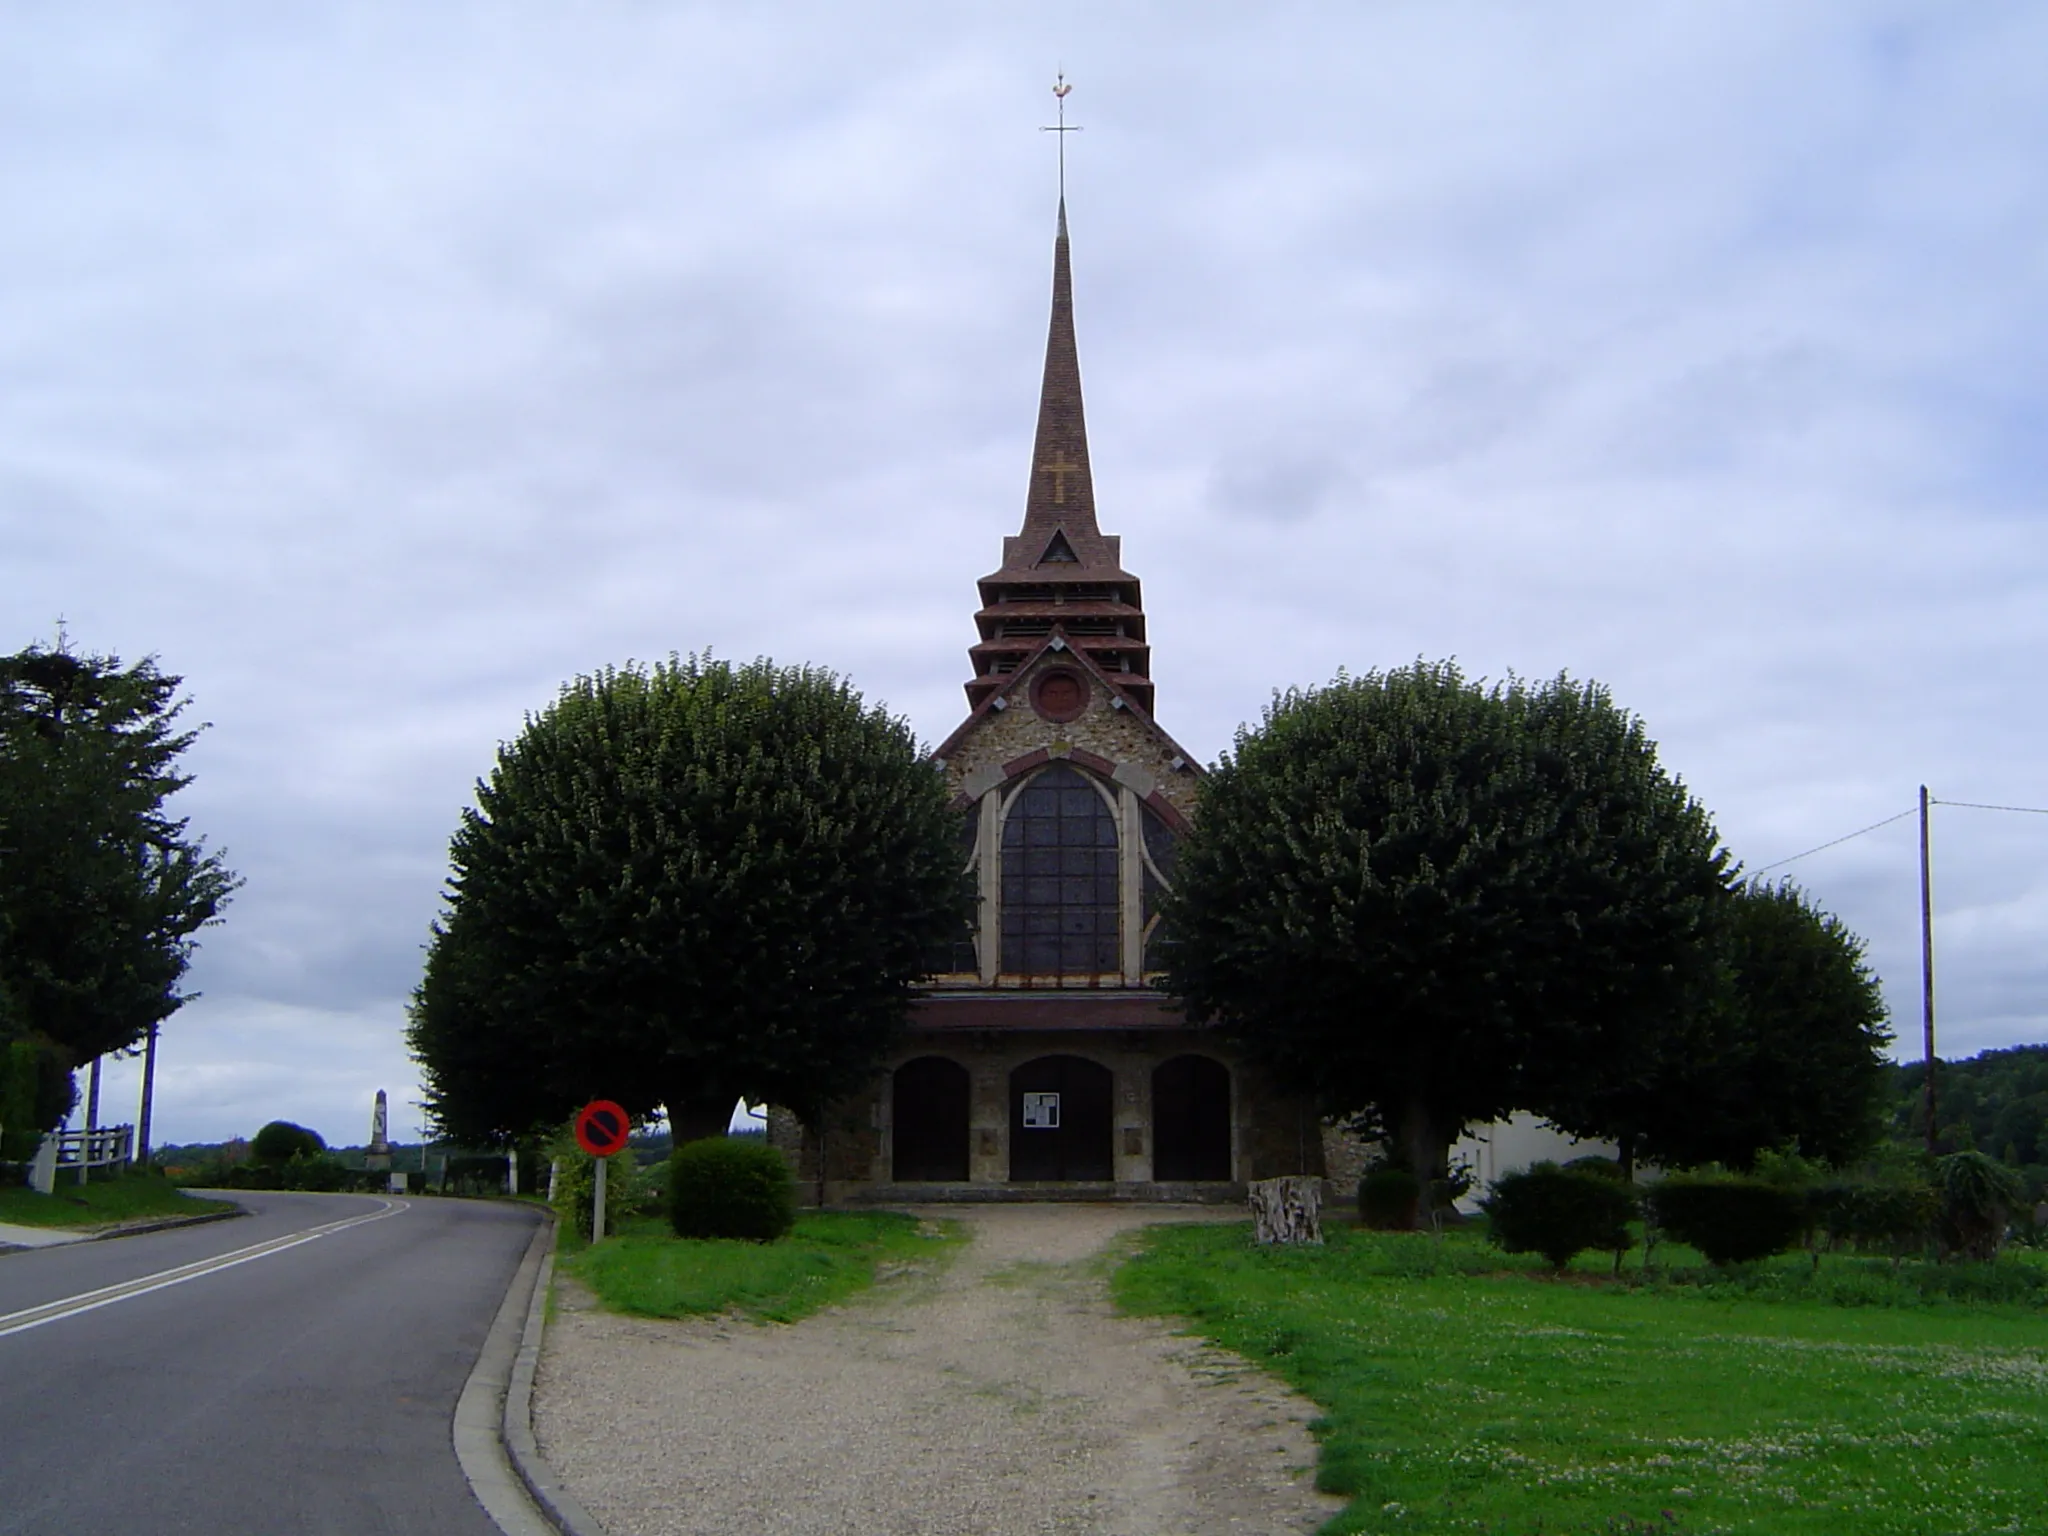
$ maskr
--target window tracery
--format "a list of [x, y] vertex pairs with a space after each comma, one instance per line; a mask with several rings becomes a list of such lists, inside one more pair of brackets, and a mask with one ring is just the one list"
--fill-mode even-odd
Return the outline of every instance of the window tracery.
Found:
[[1117, 818], [1107, 797], [1077, 769], [1062, 763], [1040, 772], [1013, 796], [1004, 814], [1000, 900], [1001, 972], [1031, 976], [1104, 975], [1121, 969], [1120, 874]]

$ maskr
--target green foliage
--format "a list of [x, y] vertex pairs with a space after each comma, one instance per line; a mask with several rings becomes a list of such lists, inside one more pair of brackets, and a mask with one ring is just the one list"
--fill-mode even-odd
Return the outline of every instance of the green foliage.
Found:
[[2012, 1216], [2026, 1207], [2026, 1187], [2013, 1171], [1982, 1153], [1966, 1150], [1937, 1159], [1934, 1182], [1939, 1200], [1941, 1236], [1946, 1247], [1980, 1262], [1995, 1258]]
[[1806, 1157], [1789, 1145], [1758, 1150], [1749, 1166], [1749, 1171], [1760, 1181], [1777, 1187], [1796, 1190], [1805, 1190], [1827, 1182], [1831, 1171], [1830, 1164], [1818, 1159]]
[[[1992, 1149], [2009, 1165], [2025, 1169], [2037, 1190], [2048, 1180], [2048, 1045], [2037, 1044], [1984, 1052], [1972, 1058], [1937, 1063], [1939, 1145], [1945, 1150]], [[1925, 1067], [1920, 1062], [1896, 1066], [1889, 1071], [1892, 1133], [1900, 1139], [1920, 1146], [1925, 1138]]]
[[509, 1168], [508, 1159], [501, 1155], [457, 1155], [448, 1158], [443, 1169], [443, 1186], [453, 1192], [474, 1195], [494, 1194], [504, 1191]]
[[967, 905], [959, 871], [958, 818], [905, 722], [881, 713], [828, 671], [692, 658], [576, 679], [505, 748], [452, 841], [449, 904], [434, 933], [408, 1032], [438, 1124], [466, 1144], [495, 1144], [603, 1095], [642, 1115], [663, 1104], [680, 1139], [721, 1133], [737, 1097], [814, 1108], [872, 1067], [900, 1025], [931, 945], [951, 938]]
[[0, 659], [0, 987], [0, 1041], [32, 1037], [46, 1042], [63, 1070], [105, 1052], [129, 1048], [186, 1000], [178, 990], [198, 929], [213, 920], [239, 881], [164, 805], [190, 779], [175, 766], [198, 732], [178, 729], [180, 679], [160, 673], [151, 659], [125, 668], [119, 659], [31, 647]]
[[1461, 1124], [1590, 1097], [1593, 1085], [1633, 1081], [1654, 1063], [1659, 1032], [1690, 1012], [1716, 972], [1716, 920], [1727, 894], [1727, 862], [1707, 813], [1661, 767], [1640, 720], [1615, 706], [1603, 688], [1571, 680], [1486, 686], [1466, 680], [1453, 662], [1416, 665], [1280, 696], [1201, 785], [1193, 830], [1180, 846], [1175, 891], [1168, 897], [1169, 983], [1196, 1022], [1217, 1022], [1288, 1086], [1315, 1094], [1328, 1113], [1379, 1112], [1403, 1161], [1433, 1180]]
[[1147, 1230], [1140, 1254], [1114, 1274], [1115, 1295], [1128, 1310], [1183, 1319], [1198, 1334], [1265, 1365], [1319, 1405], [1317, 1483], [1352, 1500], [1328, 1531], [1482, 1531], [1502, 1536], [1573, 1536], [1640, 1528], [1745, 1536], [1952, 1536], [1952, 1532], [2033, 1528], [2048, 1417], [2040, 1394], [2041, 1294], [2028, 1285], [2048, 1269], [2005, 1261], [1965, 1280], [1965, 1266], [1913, 1266], [1957, 1286], [2032, 1298], [2025, 1308], [1905, 1296], [1882, 1261], [1834, 1260], [1815, 1278], [1803, 1255], [1734, 1270], [1700, 1270], [1701, 1284], [1603, 1282], [1582, 1258], [1583, 1284], [1534, 1283], [1467, 1231], [1432, 1239], [1333, 1226], [1323, 1247], [1256, 1248], [1243, 1226], [1171, 1225]]
[[36, 1155], [42, 1135], [58, 1127], [76, 1102], [75, 1082], [64, 1065], [65, 1055], [39, 1036], [0, 1042], [0, 1161], [28, 1161]]
[[[581, 1150], [569, 1128], [563, 1127], [547, 1145], [545, 1154], [557, 1164], [553, 1207], [559, 1218], [586, 1240], [592, 1236], [594, 1221], [595, 1175], [597, 1160]], [[629, 1151], [606, 1158], [607, 1230], [625, 1216], [643, 1213], [645, 1199], [641, 1169]]]
[[1675, 1174], [1646, 1189], [1644, 1196], [1660, 1229], [1697, 1249], [1716, 1265], [1746, 1262], [1784, 1251], [1793, 1244], [1807, 1227], [1806, 1203], [1799, 1192], [1749, 1177], [1727, 1174]]
[[716, 1138], [678, 1144], [669, 1159], [667, 1197], [671, 1225], [679, 1237], [773, 1241], [789, 1232], [795, 1220], [795, 1192], [788, 1164], [783, 1154], [759, 1138]]
[[325, 1192], [336, 1192], [375, 1187], [383, 1180], [344, 1167], [331, 1156], [319, 1154], [295, 1154], [283, 1162], [269, 1163], [258, 1162], [201, 1164], [187, 1169], [175, 1182], [184, 1187]]
[[1612, 1158], [1596, 1155], [1587, 1155], [1569, 1160], [1562, 1167], [1567, 1173], [1600, 1178], [1625, 1184], [1630, 1182], [1618, 1161]]
[[250, 1141], [250, 1153], [255, 1162], [262, 1165], [279, 1166], [295, 1158], [309, 1159], [317, 1157], [326, 1151], [324, 1139], [315, 1131], [291, 1122], [273, 1121], [263, 1126]]
[[959, 1238], [951, 1223], [935, 1223], [892, 1212], [815, 1212], [799, 1216], [790, 1235], [777, 1242], [678, 1239], [667, 1232], [666, 1224], [643, 1220], [626, 1226], [617, 1239], [568, 1257], [563, 1267], [594, 1290], [608, 1309], [637, 1315], [670, 1318], [736, 1312], [760, 1322], [794, 1322], [872, 1285], [884, 1264], [892, 1272], [929, 1268], [944, 1259]]
[[1368, 1226], [1384, 1230], [1405, 1230], [1415, 1226], [1418, 1202], [1421, 1195], [1421, 1180], [1411, 1169], [1390, 1164], [1380, 1164], [1368, 1169], [1361, 1178], [1357, 1198], [1360, 1219]]
[[1481, 1205], [1489, 1220], [1489, 1237], [1507, 1253], [1539, 1252], [1555, 1270], [1563, 1270], [1578, 1253], [1592, 1248], [1620, 1255], [1633, 1245], [1629, 1224], [1637, 1212], [1634, 1187], [1609, 1174], [1560, 1167], [1553, 1162], [1539, 1162], [1526, 1170], [1499, 1178]]
[[101, 1227], [165, 1217], [194, 1216], [232, 1211], [229, 1203], [190, 1196], [159, 1176], [134, 1170], [116, 1177], [101, 1175], [82, 1187], [63, 1178], [50, 1196], [24, 1188], [0, 1188], [0, 1222], [40, 1227]]
[[34, 1124], [35, 1096], [35, 1047], [28, 1041], [0, 1044], [0, 1161], [25, 1161], [34, 1155], [40, 1131]]
[[1882, 1137], [1888, 1067], [1883, 1049], [1891, 1038], [1878, 980], [1865, 963], [1863, 942], [1835, 917], [1817, 908], [1796, 885], [1751, 882], [1735, 891], [1722, 916], [1723, 981], [1709, 1003], [1670, 1032], [1655, 1070], [1560, 1107], [1560, 1123], [1579, 1133], [1632, 1137], [1638, 1153], [1669, 1168], [1715, 1163], [1747, 1169], [1764, 1150], [1790, 1148], [1803, 1158], [1840, 1165], [1861, 1157]]
[[1899, 1258], [1927, 1248], [1940, 1209], [1936, 1192], [1925, 1180], [1895, 1177], [1822, 1182], [1811, 1187], [1807, 1199], [1812, 1218], [1825, 1231], [1830, 1245], [1849, 1242], [1864, 1252], [1884, 1252]]

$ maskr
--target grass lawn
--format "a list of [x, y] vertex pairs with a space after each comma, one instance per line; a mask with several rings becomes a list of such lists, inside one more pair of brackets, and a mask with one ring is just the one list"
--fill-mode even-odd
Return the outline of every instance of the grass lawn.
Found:
[[0, 1223], [42, 1227], [101, 1226], [162, 1216], [193, 1215], [232, 1209], [230, 1203], [188, 1196], [159, 1176], [147, 1175], [96, 1179], [81, 1188], [71, 1182], [71, 1176], [60, 1172], [54, 1193], [46, 1196], [22, 1187], [0, 1188]]
[[[1493, 1251], [1475, 1234], [1383, 1234], [1332, 1226], [1326, 1248], [1256, 1249], [1246, 1225], [1153, 1227], [1113, 1283], [1127, 1311], [1189, 1318], [1197, 1332], [1264, 1364], [1322, 1406], [1320, 1485], [1353, 1500], [1329, 1532], [1627, 1533], [1870, 1536], [2048, 1531], [2048, 1310], [2039, 1303], [1968, 1303], [1928, 1294], [1909, 1271], [1894, 1283], [1884, 1262], [1829, 1258], [1816, 1284], [1803, 1255], [1772, 1262], [1734, 1284], [1612, 1284], [1604, 1256], [1557, 1280]], [[2024, 1295], [2039, 1276], [2033, 1255], [1977, 1278]], [[1660, 1264], [1687, 1258], [1661, 1247]]]
[[664, 1319], [734, 1311], [758, 1321], [792, 1322], [848, 1297], [889, 1274], [941, 1260], [958, 1240], [957, 1227], [890, 1212], [824, 1212], [799, 1215], [791, 1235], [772, 1243], [677, 1239], [660, 1218], [628, 1218], [619, 1233], [592, 1247], [563, 1229], [561, 1268], [591, 1288], [608, 1309]]

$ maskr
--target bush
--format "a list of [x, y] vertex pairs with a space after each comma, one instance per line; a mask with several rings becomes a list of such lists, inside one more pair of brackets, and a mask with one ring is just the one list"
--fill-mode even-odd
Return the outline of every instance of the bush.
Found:
[[285, 1162], [269, 1164], [209, 1162], [184, 1171], [174, 1181], [181, 1187], [238, 1189], [268, 1191], [338, 1192], [373, 1187], [367, 1175], [345, 1168], [324, 1154], [310, 1157], [294, 1156]]
[[636, 1213], [652, 1216], [665, 1214], [668, 1208], [669, 1154], [665, 1153], [657, 1161], [636, 1163]]
[[1545, 1161], [1496, 1181], [1482, 1207], [1490, 1219], [1490, 1239], [1507, 1253], [1538, 1252], [1556, 1269], [1562, 1270], [1578, 1252], [1593, 1249], [1621, 1253], [1633, 1244], [1628, 1224], [1637, 1207], [1633, 1188], [1608, 1174], [1564, 1167]]
[[504, 1191], [510, 1167], [509, 1159], [504, 1154], [484, 1154], [480, 1155], [450, 1155], [443, 1165], [442, 1187], [460, 1194], [491, 1195]]
[[290, 1122], [274, 1121], [263, 1126], [249, 1144], [251, 1156], [256, 1163], [268, 1166], [282, 1166], [296, 1157], [310, 1159], [319, 1157], [327, 1150], [324, 1141], [317, 1132]]
[[1934, 1188], [1922, 1181], [1893, 1178], [1833, 1183], [1817, 1186], [1807, 1193], [1812, 1220], [1826, 1231], [1830, 1246], [1843, 1242], [1853, 1243], [1860, 1252], [1884, 1252], [1897, 1259], [1926, 1246], [1939, 1210]]
[[1419, 1177], [1409, 1169], [1387, 1164], [1371, 1167], [1361, 1178], [1357, 1198], [1360, 1219], [1369, 1227], [1384, 1230], [1411, 1230], [1414, 1226], [1422, 1186]]
[[1806, 1201], [1799, 1192], [1746, 1176], [1722, 1175], [1674, 1175], [1657, 1184], [1648, 1195], [1657, 1224], [1669, 1235], [1701, 1251], [1712, 1264], [1723, 1265], [1762, 1258], [1791, 1247], [1808, 1227]]
[[686, 1238], [735, 1238], [770, 1241], [789, 1233], [795, 1218], [795, 1194], [787, 1162], [780, 1152], [759, 1139], [716, 1137], [682, 1144], [672, 1151], [668, 1173], [669, 1215], [676, 1234]]
[[[572, 1223], [577, 1232], [589, 1239], [593, 1229], [596, 1160], [578, 1146], [571, 1129], [565, 1127], [544, 1147], [545, 1155], [558, 1163], [552, 1206], [561, 1220]], [[635, 1157], [628, 1151], [607, 1158], [607, 1229], [613, 1229], [619, 1216], [639, 1210], [642, 1195], [640, 1173]]]
[[2026, 1185], [2014, 1171], [1981, 1152], [1965, 1151], [1940, 1158], [1936, 1165], [1935, 1185], [1939, 1201], [1941, 1236], [1945, 1248], [1983, 1263], [1995, 1258], [2014, 1213], [2026, 1209]]
[[1625, 1183], [1629, 1181], [1617, 1159], [1596, 1155], [1588, 1155], [1572, 1159], [1563, 1165], [1565, 1171], [1577, 1174], [1586, 1174]]

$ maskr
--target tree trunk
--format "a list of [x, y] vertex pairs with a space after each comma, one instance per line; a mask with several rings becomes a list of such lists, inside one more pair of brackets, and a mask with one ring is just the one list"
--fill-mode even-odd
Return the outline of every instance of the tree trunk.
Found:
[[1447, 1177], [1451, 1136], [1444, 1122], [1420, 1096], [1414, 1096], [1404, 1103], [1393, 1127], [1394, 1150], [1416, 1176], [1420, 1186], [1416, 1224], [1418, 1228], [1426, 1224], [1435, 1203], [1440, 1182]]
[[1636, 1164], [1636, 1135], [1632, 1132], [1623, 1132], [1618, 1141], [1618, 1163], [1623, 1180], [1631, 1183], [1635, 1180]]
[[1323, 1243], [1320, 1224], [1321, 1178], [1308, 1176], [1287, 1176], [1252, 1182], [1247, 1186], [1248, 1203], [1254, 1217], [1256, 1238], [1260, 1244]]
[[737, 1097], [697, 1087], [693, 1092], [677, 1089], [664, 1094], [664, 1103], [674, 1144], [679, 1145], [689, 1141], [726, 1136]]

